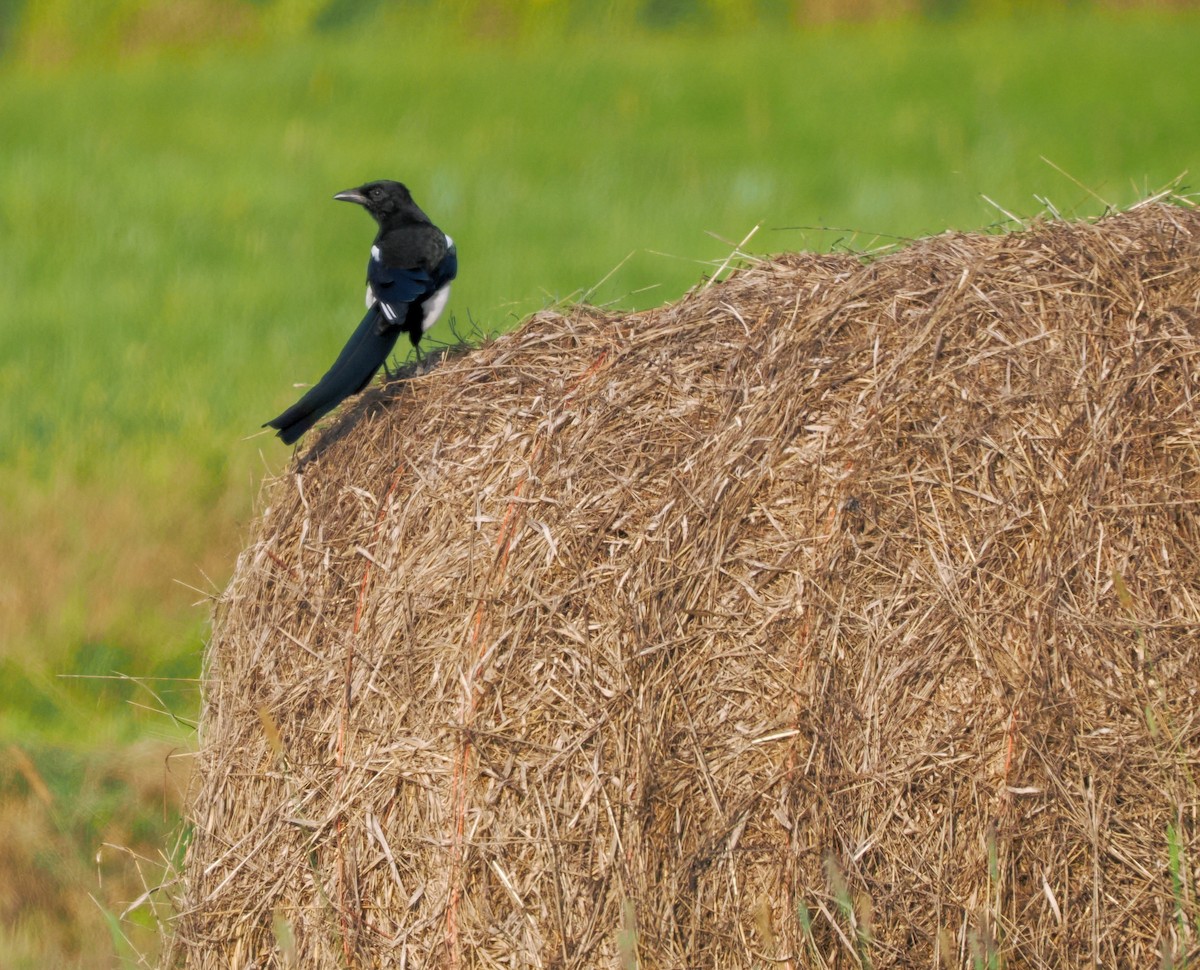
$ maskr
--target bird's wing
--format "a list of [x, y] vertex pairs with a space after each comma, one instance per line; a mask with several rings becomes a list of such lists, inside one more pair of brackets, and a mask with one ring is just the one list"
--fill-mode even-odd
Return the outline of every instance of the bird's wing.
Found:
[[389, 325], [402, 326], [406, 318], [409, 305], [427, 296], [437, 288], [434, 277], [422, 268], [406, 268], [390, 266], [373, 255], [368, 264], [367, 279], [369, 289]]

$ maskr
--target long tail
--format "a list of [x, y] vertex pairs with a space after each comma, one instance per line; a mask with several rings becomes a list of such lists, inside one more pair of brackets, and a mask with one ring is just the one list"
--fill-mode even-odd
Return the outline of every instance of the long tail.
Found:
[[360, 391], [368, 384], [392, 351], [400, 332], [399, 328], [387, 324], [376, 303], [366, 314], [327, 373], [295, 404], [280, 415], [263, 425], [277, 429], [279, 438], [286, 444], [292, 444], [314, 424], [346, 398]]

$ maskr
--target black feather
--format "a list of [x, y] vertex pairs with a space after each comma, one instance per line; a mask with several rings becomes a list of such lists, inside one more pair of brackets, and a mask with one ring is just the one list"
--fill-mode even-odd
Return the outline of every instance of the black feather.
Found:
[[406, 186], [384, 179], [336, 194], [335, 199], [362, 205], [379, 225], [367, 271], [369, 310], [328, 372], [296, 404], [263, 426], [275, 428], [285, 444], [291, 444], [345, 398], [362, 390], [385, 362], [402, 331], [407, 334], [414, 347], [418, 347], [424, 332], [432, 326], [447, 302], [449, 285], [458, 272], [457, 251], [449, 237], [434, 225], [413, 200]]
[[401, 330], [387, 325], [377, 303], [366, 314], [327, 373], [297, 403], [263, 426], [277, 429], [279, 438], [286, 444], [293, 444], [315, 423], [347, 397], [364, 389], [386, 360], [397, 340]]

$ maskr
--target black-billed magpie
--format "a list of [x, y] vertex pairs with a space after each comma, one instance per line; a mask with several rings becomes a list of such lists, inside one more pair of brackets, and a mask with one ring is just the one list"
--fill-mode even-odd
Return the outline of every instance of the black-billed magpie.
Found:
[[277, 429], [279, 439], [291, 445], [317, 421], [347, 397], [364, 389], [389, 356], [401, 332], [407, 333], [415, 349], [443, 311], [449, 298], [450, 284], [457, 274], [457, 252], [452, 238], [437, 228], [413, 200], [406, 185], [383, 179], [335, 194], [334, 199], [361, 204], [379, 224], [367, 268], [366, 314], [327, 373], [297, 403], [263, 426]]

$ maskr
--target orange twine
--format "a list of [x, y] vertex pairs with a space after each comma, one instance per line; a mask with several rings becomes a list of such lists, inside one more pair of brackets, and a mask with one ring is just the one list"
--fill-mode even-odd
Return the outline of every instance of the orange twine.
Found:
[[[446, 916], [446, 935], [451, 967], [455, 970], [461, 966], [461, 946], [457, 930], [457, 915], [462, 893], [462, 868], [464, 852], [465, 819], [467, 807], [467, 773], [472, 747], [468, 726], [472, 721], [481, 692], [476, 680], [485, 652], [482, 637], [487, 611], [487, 596], [481, 593], [477, 601], [470, 628], [469, 644], [476, 648], [461, 711], [462, 739], [451, 782], [451, 798], [454, 821], [449, 895]], [[485, 588], [489, 588], [503, 579], [519, 525], [518, 506], [529, 475], [527, 471], [518, 481], [501, 522], [497, 543], [497, 556]], [[604, 350], [578, 378], [564, 396], [564, 403], [570, 401], [581, 384], [601, 368], [608, 355]], [[543, 441], [539, 439], [534, 444], [528, 463], [531, 468], [538, 460], [542, 452]]]
[[[339, 796], [344, 786], [345, 742], [352, 699], [351, 679], [352, 675], [355, 640], [360, 631], [361, 621], [367, 598], [373, 563], [369, 558], [365, 564], [359, 590], [357, 606], [350, 637], [347, 642], [343, 704], [339, 720], [336, 754], [337, 778], [337, 789]], [[345, 862], [343, 839], [345, 828], [345, 817], [341, 814], [337, 821], [337, 868], [339, 892], [339, 913], [341, 928], [343, 953], [348, 966], [353, 966], [353, 953], [346, 895]], [[372, 535], [372, 547], [376, 543], [391, 499], [403, 474], [403, 466], [397, 466], [390, 486], [381, 503]]]

